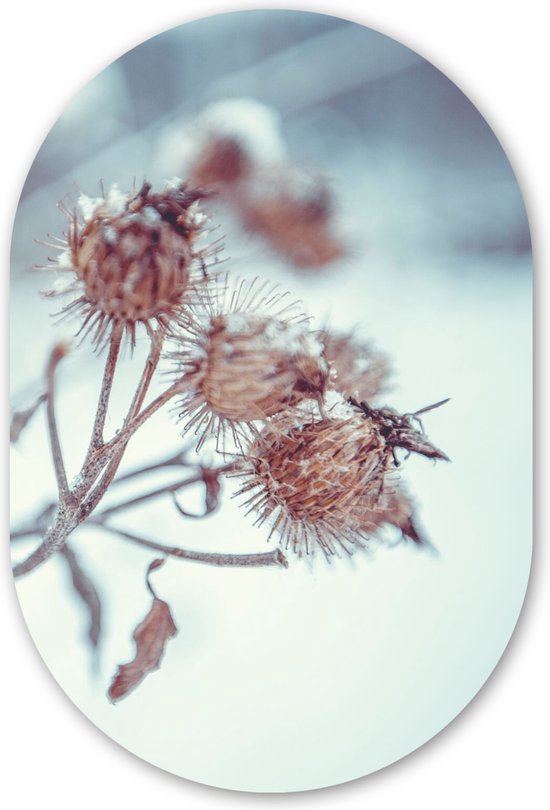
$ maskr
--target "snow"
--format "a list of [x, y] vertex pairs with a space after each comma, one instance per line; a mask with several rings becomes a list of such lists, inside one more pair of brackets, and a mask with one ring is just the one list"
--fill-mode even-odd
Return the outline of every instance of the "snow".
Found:
[[149, 225], [154, 226], [158, 224], [161, 220], [161, 215], [156, 209], [151, 206], [146, 205], [141, 209], [140, 213], [145, 222]]
[[92, 198], [84, 194], [81, 194], [78, 199], [78, 203], [84, 222], [89, 222], [95, 214], [98, 209], [105, 203], [104, 199], [100, 197]]
[[338, 392], [333, 390], [330, 390], [325, 393], [324, 402], [327, 414], [331, 420], [338, 421], [344, 421], [355, 416], [357, 412], [352, 408], [343, 395]]
[[122, 214], [126, 209], [128, 201], [128, 195], [120, 191], [117, 183], [114, 183], [107, 192], [105, 206], [106, 211], [109, 215], [116, 216]]
[[67, 248], [56, 257], [56, 263], [58, 268], [63, 269], [73, 269], [73, 264], [72, 253], [71, 249]]

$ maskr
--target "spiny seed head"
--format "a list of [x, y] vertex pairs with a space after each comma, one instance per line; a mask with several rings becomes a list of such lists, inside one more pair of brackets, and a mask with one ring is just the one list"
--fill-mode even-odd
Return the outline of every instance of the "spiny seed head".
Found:
[[262, 420], [293, 407], [307, 399], [321, 399], [328, 381], [328, 366], [322, 352], [322, 346], [309, 328], [307, 319], [296, 310], [296, 304], [284, 305], [284, 296], [268, 283], [238, 281], [231, 285], [226, 276], [225, 283], [218, 281], [209, 288], [210, 296], [201, 312], [195, 307], [195, 320], [182, 335], [177, 350], [170, 355], [176, 362], [176, 375], [187, 380], [189, 390], [180, 404], [180, 416], [202, 436], [201, 442], [213, 433], [224, 438], [228, 429], [240, 447], [239, 433], [256, 420]]
[[160, 192], [154, 194], [149, 183], [144, 183], [140, 191], [122, 194], [115, 185], [103, 198], [91, 199], [83, 195], [79, 199], [80, 214], [63, 209], [69, 218], [67, 247], [58, 258], [57, 269], [73, 271], [77, 279], [64, 291], [78, 291], [79, 297], [63, 311], [79, 310], [86, 315], [81, 330], [92, 331], [97, 342], [101, 342], [110, 327], [119, 324], [134, 342], [136, 325], [142, 322], [149, 333], [155, 324], [167, 328], [182, 317], [182, 306], [186, 303], [192, 281], [200, 275], [200, 266], [204, 268], [208, 250], [197, 248], [197, 241], [204, 231], [206, 219], [197, 206], [206, 193], [200, 189], [189, 190], [184, 182], [176, 178]]
[[391, 373], [387, 358], [384, 354], [375, 349], [369, 342], [361, 341], [353, 332], [341, 333], [324, 330], [319, 336], [324, 345], [325, 355], [330, 366], [330, 380], [333, 387], [342, 392], [359, 400], [371, 400], [387, 388], [387, 380]]
[[285, 548], [291, 547], [298, 553], [310, 553], [317, 544], [326, 555], [334, 554], [339, 546], [349, 552], [348, 544], [361, 543], [368, 534], [368, 515], [376, 510], [384, 485], [384, 477], [389, 465], [382, 436], [342, 399], [333, 393], [327, 397], [325, 417], [298, 420], [285, 415], [267, 425], [251, 444], [245, 458], [243, 475], [247, 481], [237, 494], [248, 493], [247, 510], [259, 513], [255, 524], [260, 525], [269, 519], [272, 525], [271, 532], [278, 531]]

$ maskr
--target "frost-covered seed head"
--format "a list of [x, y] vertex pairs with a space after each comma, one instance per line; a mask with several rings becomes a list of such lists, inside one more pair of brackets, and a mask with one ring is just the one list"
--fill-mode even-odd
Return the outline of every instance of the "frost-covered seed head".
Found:
[[294, 313], [295, 305], [284, 306], [282, 294], [272, 286], [257, 281], [229, 284], [227, 278], [224, 286], [211, 289], [212, 299], [181, 339], [179, 347], [171, 356], [176, 362], [178, 375], [187, 377], [189, 392], [180, 404], [180, 417], [204, 435], [224, 433], [229, 429], [235, 438], [240, 429], [257, 420], [263, 420], [309, 399], [318, 400], [322, 398], [328, 379], [328, 366], [322, 352], [322, 346], [309, 328], [307, 319]]
[[382, 436], [342, 402], [329, 410], [326, 418], [301, 422], [284, 417], [275, 424], [268, 424], [251, 445], [246, 455], [245, 483], [238, 494], [248, 493], [247, 508], [258, 513], [257, 525], [269, 519], [272, 526], [271, 533], [278, 532], [285, 547], [291, 547], [299, 553], [310, 553], [317, 543], [327, 555], [336, 553], [338, 546], [349, 552], [348, 544], [361, 543], [368, 533], [367, 514], [376, 509], [383, 487], [388, 461]]
[[65, 212], [69, 215], [68, 247], [58, 258], [57, 269], [75, 272], [77, 278], [69, 289], [81, 293], [65, 310], [80, 309], [85, 315], [83, 327], [93, 332], [95, 340], [99, 342], [112, 324], [120, 324], [134, 341], [136, 324], [143, 323], [149, 332], [156, 323], [167, 328], [173, 321], [178, 321], [194, 276], [199, 277], [199, 267], [204, 266], [207, 250], [198, 248], [196, 243], [203, 232], [206, 219], [197, 206], [205, 194], [201, 189], [191, 190], [179, 179], [174, 179], [160, 193], [153, 193], [150, 184], [144, 183], [140, 191], [123, 195], [115, 185], [103, 198], [91, 199], [83, 195], [79, 199], [80, 214]]

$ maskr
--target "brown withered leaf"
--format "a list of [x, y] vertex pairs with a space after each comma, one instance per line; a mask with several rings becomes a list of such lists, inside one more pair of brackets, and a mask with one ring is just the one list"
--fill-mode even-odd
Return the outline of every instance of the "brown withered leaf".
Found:
[[202, 514], [191, 513], [184, 509], [177, 500], [176, 492], [171, 492], [174, 504], [179, 513], [185, 517], [194, 518], [203, 518], [217, 510], [219, 503], [219, 498], [221, 487], [218, 471], [206, 468], [201, 468], [201, 473], [203, 481], [205, 485], [205, 510]]
[[108, 698], [114, 703], [127, 696], [132, 690], [136, 688], [149, 673], [159, 668], [167, 640], [176, 635], [178, 631], [172, 617], [170, 609], [167, 603], [157, 597], [151, 586], [149, 579], [150, 573], [164, 564], [165, 559], [156, 559], [149, 566], [146, 577], [147, 586], [153, 596], [153, 601], [151, 609], [145, 618], [136, 628], [133, 635], [136, 645], [136, 655], [132, 661], [124, 665], [120, 665], [108, 691]]
[[88, 636], [93, 649], [97, 650], [101, 636], [102, 624], [102, 611], [100, 597], [92, 581], [88, 575], [84, 570], [78, 557], [69, 545], [66, 544], [61, 550], [61, 555], [65, 560], [68, 566], [71, 576], [73, 586], [75, 590], [88, 610], [89, 618]]

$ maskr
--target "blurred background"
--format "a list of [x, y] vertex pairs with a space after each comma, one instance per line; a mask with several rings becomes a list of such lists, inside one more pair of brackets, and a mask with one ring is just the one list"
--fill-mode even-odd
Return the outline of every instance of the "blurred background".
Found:
[[[336, 783], [369, 773], [405, 755], [443, 728], [472, 698], [493, 669], [510, 636], [523, 600], [530, 562], [531, 264], [529, 230], [520, 191], [506, 156], [482, 116], [454, 84], [420, 56], [379, 33], [333, 17], [288, 11], [256, 11], [221, 15], [181, 26], [138, 46], [107, 68], [78, 95], [49, 133], [28, 174], [17, 213], [12, 248], [12, 385], [14, 408], [25, 407], [40, 389], [45, 358], [55, 340], [75, 333], [75, 323], [54, 324], [51, 316], [61, 305], [36, 293], [51, 286], [55, 274], [30, 272], [33, 265], [44, 263], [48, 250], [33, 241], [62, 232], [66, 224], [55, 203], [99, 194], [99, 181], [129, 189], [134, 178], [158, 183], [197, 167], [197, 146], [215, 130], [246, 140], [256, 162], [304, 169], [330, 195], [330, 231], [343, 249], [337, 259], [317, 268], [297, 266], [236, 215], [227, 186], [212, 203], [212, 217], [226, 243], [227, 270], [244, 276], [265, 275], [301, 298], [315, 325], [357, 330], [390, 356], [395, 377], [386, 403], [407, 412], [449, 396], [452, 402], [424, 418], [428, 436], [453, 459], [449, 466], [411, 458], [403, 469], [437, 558], [405, 545], [310, 568], [294, 559], [288, 571], [219, 571], [170, 560], [153, 581], [161, 597], [169, 602], [181, 634], [169, 644], [162, 668], [116, 709], [103, 696], [116, 665], [132, 658], [132, 630], [149, 608], [142, 577], [152, 555], [84, 528], [73, 542], [103, 598], [105, 632], [99, 665], [91, 675], [85, 612], [74, 595], [62, 560], [53, 560], [18, 585], [23, 610], [38, 648], [60, 685], [92, 721], [124, 746], [161, 767], [197, 781], [250, 790], [296, 790]], [[163, 542], [218, 550], [265, 550], [265, 536], [242, 515], [227, 486], [224, 509], [205, 520], [185, 524], [168, 503], [157, 503], [120, 519]], [[76, 472], [87, 443], [102, 364], [85, 343], [61, 368], [60, 404], [62, 438], [70, 469]], [[13, 452], [12, 512], [15, 524], [24, 522], [55, 494], [42, 416], [37, 416]], [[129, 448], [127, 467], [176, 450], [181, 440], [170, 416], [159, 414]], [[118, 382], [110, 428], [116, 429], [146, 346], [139, 344], [132, 361], [128, 352]]]

